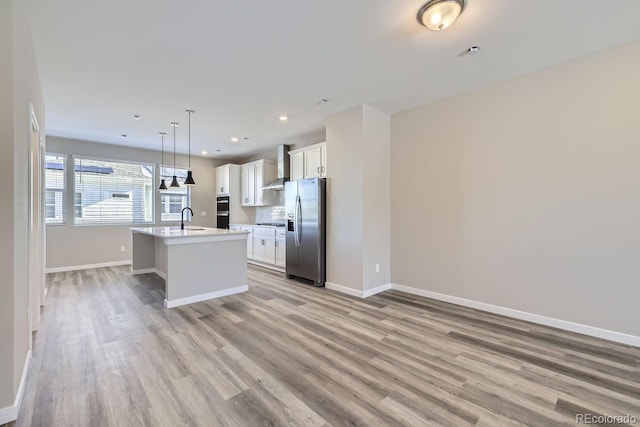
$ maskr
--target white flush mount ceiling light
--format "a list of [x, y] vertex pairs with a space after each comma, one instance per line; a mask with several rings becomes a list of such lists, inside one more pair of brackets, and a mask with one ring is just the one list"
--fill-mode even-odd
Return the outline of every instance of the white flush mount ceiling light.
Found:
[[230, 138], [230, 141], [234, 143], [235, 143], [239, 141], [239, 138], [234, 136]]
[[280, 121], [286, 121], [288, 120], [288, 116], [284, 115], [280, 115], [279, 118]]
[[417, 17], [419, 23], [434, 31], [440, 31], [450, 26], [460, 15], [464, 11], [466, 4], [466, 0], [430, 0], [421, 7], [418, 12]]

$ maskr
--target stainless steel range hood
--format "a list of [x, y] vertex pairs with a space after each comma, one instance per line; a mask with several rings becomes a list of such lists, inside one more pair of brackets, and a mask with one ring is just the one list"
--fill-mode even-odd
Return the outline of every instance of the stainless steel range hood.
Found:
[[277, 147], [277, 178], [269, 183], [262, 187], [263, 190], [270, 190], [283, 191], [285, 182], [289, 181], [290, 171], [290, 161], [288, 152], [289, 150], [289, 146], [284, 144]]

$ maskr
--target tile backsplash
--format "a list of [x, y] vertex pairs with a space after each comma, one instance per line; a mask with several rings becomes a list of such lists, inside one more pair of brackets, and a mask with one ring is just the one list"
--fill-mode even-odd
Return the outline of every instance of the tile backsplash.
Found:
[[285, 206], [267, 206], [263, 207], [256, 207], [256, 223], [267, 222], [274, 222], [285, 221]]

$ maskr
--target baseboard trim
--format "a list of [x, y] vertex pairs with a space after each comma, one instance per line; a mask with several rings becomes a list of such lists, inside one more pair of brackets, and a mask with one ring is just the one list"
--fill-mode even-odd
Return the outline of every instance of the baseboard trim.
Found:
[[356, 289], [350, 288], [344, 286], [329, 282], [325, 282], [325, 287], [328, 289], [333, 290], [353, 296], [361, 298], [364, 298], [364, 292]]
[[568, 321], [535, 314], [490, 304], [434, 292], [392, 283], [391, 289], [450, 303], [480, 310], [513, 318], [528, 321], [534, 323], [557, 328], [586, 335], [604, 339], [624, 344], [640, 347], [640, 337], [618, 332]]
[[124, 261], [120, 261], [110, 262], [91, 264], [70, 266], [60, 267], [46, 268], [45, 271], [47, 273], [52, 273], [61, 272], [82, 270], [98, 268], [117, 266], [129, 265], [132, 263], [131, 260], [126, 260]]
[[0, 408], [0, 425], [15, 421], [16, 421], [18, 416], [24, 393], [26, 380], [30, 365], [31, 357], [31, 350], [29, 350], [26, 356], [23, 371], [21, 377], [20, 383], [16, 397], [13, 405], [8, 407]]
[[166, 280], [166, 276], [163, 272], [156, 268], [147, 268], [145, 269], [131, 270], [131, 275], [138, 275], [154, 273], [163, 279]]
[[367, 298], [368, 297], [379, 293], [390, 289], [392, 288], [392, 284], [391, 283], [387, 283], [371, 289], [369, 289], [364, 291], [363, 294], [363, 298]]
[[248, 285], [238, 287], [196, 295], [189, 297], [171, 300], [164, 299], [164, 304], [165, 308], [171, 308], [175, 307], [194, 303], [227, 296], [243, 292], [247, 292], [249, 289]]
[[329, 289], [333, 290], [353, 296], [360, 298], [366, 298], [384, 291], [391, 289], [392, 285], [391, 283], [384, 284], [374, 288], [363, 291], [347, 287], [333, 283], [329, 282], [325, 282], [325, 287]]
[[259, 261], [251, 260], [248, 259], [246, 263], [254, 265], [264, 268], [283, 273], [285, 273], [285, 269], [282, 267], [277, 266], [273, 264], [263, 263]]

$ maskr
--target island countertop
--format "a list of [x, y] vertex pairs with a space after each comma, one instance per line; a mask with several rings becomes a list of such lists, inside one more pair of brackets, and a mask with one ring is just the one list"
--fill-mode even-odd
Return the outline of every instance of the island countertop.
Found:
[[232, 230], [192, 226], [185, 226], [184, 230], [174, 226], [175, 227], [133, 227], [130, 229], [132, 233], [139, 233], [161, 238], [166, 239], [170, 239], [183, 242], [185, 238], [190, 240], [195, 238], [199, 241], [231, 240], [242, 239], [246, 239], [249, 233], [248, 231]]

